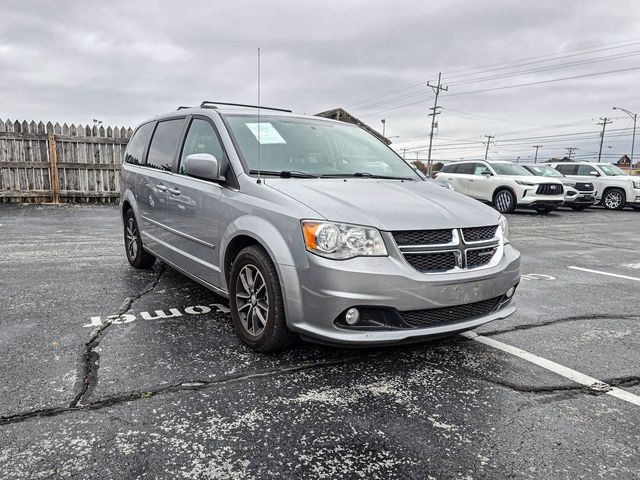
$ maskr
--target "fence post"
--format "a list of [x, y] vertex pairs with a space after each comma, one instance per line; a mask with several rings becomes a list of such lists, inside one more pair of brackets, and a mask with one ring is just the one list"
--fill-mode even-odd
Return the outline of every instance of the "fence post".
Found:
[[57, 164], [56, 141], [54, 133], [49, 132], [47, 137], [49, 155], [50, 165], [51, 194], [52, 198], [52, 203], [59, 203], [59, 192], [58, 171]]

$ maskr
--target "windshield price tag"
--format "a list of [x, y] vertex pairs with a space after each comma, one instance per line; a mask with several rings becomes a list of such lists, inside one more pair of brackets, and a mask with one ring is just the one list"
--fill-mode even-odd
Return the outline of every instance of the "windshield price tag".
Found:
[[275, 128], [270, 122], [261, 122], [259, 123], [246, 123], [245, 125], [248, 127], [260, 144], [286, 144], [286, 142]]

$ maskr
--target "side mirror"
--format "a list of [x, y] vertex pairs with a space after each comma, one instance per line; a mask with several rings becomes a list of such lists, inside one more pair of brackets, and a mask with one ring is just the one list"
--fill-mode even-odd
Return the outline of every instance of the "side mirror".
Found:
[[215, 181], [224, 180], [224, 177], [219, 177], [219, 168], [218, 161], [214, 155], [203, 153], [193, 154], [187, 156], [185, 160], [185, 174], [196, 178]]
[[483, 172], [482, 173], [482, 177], [483, 175], [486, 179], [487, 178], [493, 175], [491, 172], [487, 171]]
[[589, 172], [589, 174], [590, 176], [599, 177], [600, 175], [597, 171], [593, 170]]

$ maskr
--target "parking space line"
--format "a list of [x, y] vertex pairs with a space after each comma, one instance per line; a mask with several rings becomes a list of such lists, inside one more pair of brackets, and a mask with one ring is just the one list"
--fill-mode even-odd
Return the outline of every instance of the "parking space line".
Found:
[[577, 371], [541, 357], [521, 349], [487, 337], [479, 335], [474, 332], [463, 332], [462, 336], [513, 355], [559, 375], [584, 386], [591, 390], [599, 392], [603, 392], [614, 397], [640, 407], [640, 396], [610, 385]]
[[640, 278], [607, 272], [596, 270], [589, 269], [575, 266], [568, 266], [569, 269], [577, 270], [586, 272], [591, 273], [609, 276], [630, 280], [636, 281], [640, 281]]

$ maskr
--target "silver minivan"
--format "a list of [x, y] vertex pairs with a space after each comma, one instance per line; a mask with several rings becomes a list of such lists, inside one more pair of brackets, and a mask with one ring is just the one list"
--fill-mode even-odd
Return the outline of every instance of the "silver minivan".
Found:
[[355, 345], [395, 344], [463, 331], [512, 314], [516, 310], [512, 298], [519, 281], [520, 253], [510, 244], [507, 220], [493, 209], [423, 178], [389, 147], [355, 125], [268, 108], [205, 102], [198, 108], [182, 108], [141, 123], [130, 140], [121, 174], [121, 204], [126, 254], [131, 266], [147, 269], [158, 259], [229, 300], [232, 319], [239, 337], [254, 349], [265, 352], [286, 348], [299, 336], [318, 342]]

